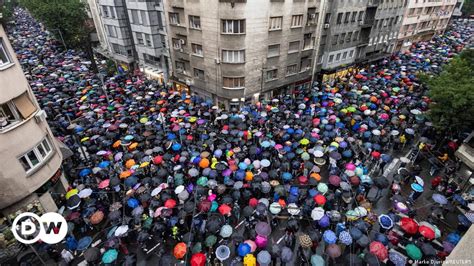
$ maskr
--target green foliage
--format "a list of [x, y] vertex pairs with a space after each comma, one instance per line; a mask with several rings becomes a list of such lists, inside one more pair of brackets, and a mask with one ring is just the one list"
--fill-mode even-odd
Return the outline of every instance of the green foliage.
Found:
[[9, 21], [12, 17], [14, 7], [16, 4], [16, 2], [12, 0], [11, 1], [5, 2], [4, 2], [3, 6], [0, 6], [0, 13], [2, 13], [2, 18], [0, 19], [0, 23], [5, 23]]
[[465, 0], [461, 11], [464, 17], [467, 17], [471, 15], [474, 15], [474, 0]]
[[437, 127], [441, 129], [453, 132], [460, 132], [464, 130], [471, 130], [474, 126], [474, 63], [474, 50], [466, 50], [458, 56], [454, 58], [444, 67], [442, 73], [438, 76], [432, 77], [422, 76], [422, 81], [426, 82], [429, 88], [429, 94], [433, 102], [430, 107], [429, 116]]
[[87, 21], [88, 19], [84, 3], [79, 0], [20, 0], [20, 4], [26, 8], [33, 16], [44, 24], [46, 28], [52, 32], [59, 39], [59, 33], [60, 31], [67, 45], [71, 47], [84, 47], [85, 42], [88, 42], [91, 29], [88, 25]]

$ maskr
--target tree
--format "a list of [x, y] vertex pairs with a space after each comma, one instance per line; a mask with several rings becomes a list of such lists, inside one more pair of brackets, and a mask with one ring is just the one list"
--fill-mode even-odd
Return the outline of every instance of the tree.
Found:
[[465, 0], [461, 11], [463, 16], [466, 17], [470, 17], [468, 16], [474, 15], [474, 0]]
[[91, 63], [91, 68], [97, 73], [97, 68], [92, 49], [90, 35], [94, 29], [93, 23], [92, 23], [87, 14], [85, 4], [79, 0], [20, 0], [20, 4], [26, 8], [33, 16], [44, 24], [47, 29], [57, 37], [62, 38], [68, 47], [84, 49]]
[[451, 60], [448, 64], [444, 66], [443, 70], [439, 76], [430, 77], [426, 76], [422, 76], [422, 80], [428, 85], [429, 91], [429, 95], [432, 101], [430, 108], [429, 115], [434, 124], [440, 129], [454, 133], [474, 129], [474, 91], [473, 87], [474, 81], [474, 50], [468, 49]]

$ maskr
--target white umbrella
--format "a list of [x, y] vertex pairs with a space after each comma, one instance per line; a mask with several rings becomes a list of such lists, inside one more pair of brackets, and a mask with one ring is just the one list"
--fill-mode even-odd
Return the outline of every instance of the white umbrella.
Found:
[[323, 151], [319, 150], [315, 150], [313, 154], [314, 156], [319, 158], [322, 157], [323, 157], [324, 153]]
[[416, 182], [422, 186], [424, 186], [424, 180], [419, 176], [415, 176], [415, 178]]
[[182, 185], [180, 185], [176, 187], [174, 191], [176, 193], [174, 194], [179, 194], [186, 188]]
[[114, 235], [118, 237], [124, 235], [129, 229], [128, 225], [122, 225], [118, 227], [115, 232]]
[[395, 130], [392, 130], [391, 133], [392, 136], [396, 136], [399, 135], [399, 131]]
[[268, 159], [264, 159], [260, 161], [260, 165], [263, 167], [269, 167], [271, 163], [270, 162]]
[[367, 211], [364, 207], [359, 206], [360, 207], [356, 207], [354, 210], [359, 217], [362, 217], [367, 216], [368, 212]]
[[298, 215], [300, 213], [300, 209], [295, 203], [291, 203], [287, 206], [288, 212], [289, 214], [294, 215]]
[[311, 213], [311, 218], [316, 221], [320, 220], [324, 215], [325, 213], [324, 209], [320, 207], [317, 207], [313, 209]]
[[159, 194], [162, 190], [162, 188], [160, 187], [156, 187], [158, 188], [153, 189], [151, 193], [151, 196], [155, 196]]
[[377, 129], [373, 129], [375, 130], [372, 130], [372, 134], [376, 136], [377, 136], [381, 135], [381, 131]]
[[410, 112], [415, 115], [420, 115], [422, 112], [418, 109], [412, 109]]
[[80, 198], [85, 198], [89, 197], [92, 193], [92, 189], [88, 188], [81, 190], [78, 194]]

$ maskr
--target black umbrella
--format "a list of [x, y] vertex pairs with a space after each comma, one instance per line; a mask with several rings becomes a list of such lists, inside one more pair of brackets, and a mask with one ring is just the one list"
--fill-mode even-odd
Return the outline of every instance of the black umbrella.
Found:
[[244, 207], [244, 208], [242, 212], [242, 214], [244, 217], [248, 217], [252, 216], [252, 215], [254, 211], [254, 210], [251, 206], [248, 206]]
[[389, 186], [389, 182], [388, 181], [385, 177], [379, 177], [374, 180], [374, 184], [379, 188], [383, 189], [388, 187]]
[[437, 252], [433, 246], [431, 244], [427, 243], [422, 243], [421, 248], [423, 254], [427, 256], [436, 256]]
[[345, 255], [345, 262], [349, 265], [354, 266], [352, 265], [356, 266], [360, 265], [360, 266], [364, 265], [363, 261], [362, 260], [358, 255], [352, 253]]
[[87, 262], [91, 263], [97, 261], [99, 258], [101, 254], [100, 255], [100, 250], [96, 247], [90, 247], [92, 248], [88, 248], [84, 253], [84, 258]]
[[81, 202], [81, 198], [76, 194], [74, 195], [72, 195], [67, 201], [67, 205], [69, 209], [73, 209], [77, 208], [80, 204]]
[[364, 261], [370, 266], [379, 266], [381, 265], [379, 261], [375, 255], [371, 253], [366, 253], [364, 257]]

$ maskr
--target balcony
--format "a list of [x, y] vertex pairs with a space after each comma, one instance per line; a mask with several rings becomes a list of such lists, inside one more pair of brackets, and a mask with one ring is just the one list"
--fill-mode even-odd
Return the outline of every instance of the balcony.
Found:
[[184, 0], [171, 0], [170, 3], [172, 8], [184, 8]]
[[360, 24], [362, 28], [368, 28], [372, 27], [375, 21], [375, 19], [367, 19], [363, 21], [361, 21], [361, 24]]

